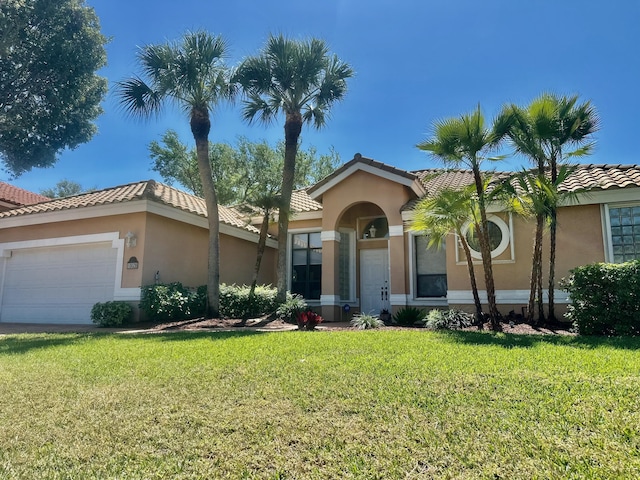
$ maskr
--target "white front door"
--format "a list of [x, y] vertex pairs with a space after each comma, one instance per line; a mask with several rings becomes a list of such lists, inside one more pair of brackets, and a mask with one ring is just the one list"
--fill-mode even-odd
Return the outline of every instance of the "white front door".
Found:
[[368, 249], [360, 251], [360, 293], [361, 313], [378, 315], [383, 308], [389, 309], [389, 297], [390, 293], [389, 276], [389, 260], [388, 249]]

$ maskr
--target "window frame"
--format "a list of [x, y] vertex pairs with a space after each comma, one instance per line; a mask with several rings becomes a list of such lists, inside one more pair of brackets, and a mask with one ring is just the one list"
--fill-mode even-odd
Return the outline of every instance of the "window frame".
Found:
[[[613, 238], [611, 220], [611, 209], [629, 208], [640, 207], [640, 202], [636, 201], [631, 201], [629, 202], [624, 202], [607, 204], [603, 204], [603, 237], [605, 250], [604, 252], [605, 262], [610, 263], [615, 263], [615, 256], [613, 250]], [[638, 256], [639, 260], [640, 256]]]
[[[291, 229], [288, 231], [287, 254], [287, 287], [290, 292], [292, 291], [293, 277], [293, 236], [300, 234], [308, 234], [317, 233], [322, 235], [322, 230], [317, 227], [313, 228]], [[321, 304], [322, 290], [319, 297], [321, 298], [315, 299], [304, 298], [308, 305], [313, 306], [318, 306]], [[322, 262], [321, 265], [321, 272], [322, 270]]]
[[[500, 229], [502, 236], [501, 242], [495, 249], [491, 251], [491, 258], [493, 259], [504, 253], [511, 244], [511, 261], [513, 261], [513, 240], [512, 235], [513, 229], [511, 213], [509, 216], [509, 225], [503, 219], [498, 216], [490, 213], [487, 217], [487, 221], [491, 222], [498, 226]], [[474, 260], [481, 260], [482, 256], [481, 252], [475, 250], [469, 245], [471, 255]], [[462, 235], [466, 237], [467, 234], [472, 222], [468, 220], [461, 230]], [[456, 262], [459, 263], [465, 259], [456, 258]], [[456, 236], [457, 245], [459, 245], [460, 239]], [[456, 248], [456, 256], [458, 257], [459, 250]]]

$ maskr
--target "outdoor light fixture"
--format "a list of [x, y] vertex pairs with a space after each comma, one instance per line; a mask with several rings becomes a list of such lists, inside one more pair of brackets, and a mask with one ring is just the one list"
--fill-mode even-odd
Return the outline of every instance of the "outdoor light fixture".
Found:
[[125, 235], [126, 243], [127, 248], [135, 247], [137, 243], [137, 239], [134, 233], [130, 231]]

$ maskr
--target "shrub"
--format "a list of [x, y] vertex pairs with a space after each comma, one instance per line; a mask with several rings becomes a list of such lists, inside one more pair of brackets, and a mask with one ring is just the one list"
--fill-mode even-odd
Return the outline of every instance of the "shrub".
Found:
[[97, 303], [93, 306], [90, 314], [91, 316], [92, 322], [101, 327], [109, 327], [118, 326], [131, 320], [133, 310], [130, 304], [122, 301], [108, 301], [103, 303]]
[[361, 330], [378, 328], [384, 326], [384, 321], [379, 318], [369, 314], [361, 314], [356, 316], [351, 320], [350, 324], [354, 327]]
[[588, 335], [640, 335], [640, 260], [619, 264], [598, 263], [578, 267], [570, 271], [570, 276], [562, 280], [561, 285], [570, 295], [571, 303], [565, 316], [571, 321], [579, 334]]
[[401, 326], [415, 326], [416, 323], [422, 324], [424, 323], [425, 315], [424, 311], [414, 307], [404, 307], [397, 312], [393, 317], [393, 322]]
[[433, 329], [458, 329], [472, 326], [474, 322], [474, 315], [469, 313], [458, 310], [447, 310], [443, 311], [435, 309], [428, 312], [426, 319], [426, 327]]
[[298, 314], [307, 310], [308, 310], [308, 306], [302, 296], [297, 294], [292, 294], [288, 292], [287, 293], [286, 301], [278, 306], [276, 312], [278, 318], [290, 323], [296, 323]]
[[253, 298], [249, 299], [250, 287], [245, 285], [244, 286], [220, 284], [220, 315], [231, 318], [240, 318], [244, 319], [261, 316], [272, 313], [276, 310], [276, 299], [277, 289], [269, 285], [256, 287]]
[[296, 317], [297, 322], [300, 330], [314, 330], [317, 325], [323, 321], [323, 319], [320, 315], [316, 313], [311, 310], [306, 310], [308, 311], [299, 312]]
[[160, 284], [150, 285], [142, 287], [140, 307], [149, 320], [161, 322], [162, 321], [178, 320], [190, 318], [195, 318], [204, 314], [206, 302], [206, 287], [199, 287], [195, 290], [184, 287], [181, 283], [176, 282], [168, 284]]

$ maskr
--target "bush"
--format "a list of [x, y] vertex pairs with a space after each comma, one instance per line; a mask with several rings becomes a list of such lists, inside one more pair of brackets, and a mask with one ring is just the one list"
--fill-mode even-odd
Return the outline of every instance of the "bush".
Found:
[[108, 301], [103, 303], [97, 303], [93, 306], [90, 314], [93, 323], [95, 323], [101, 327], [109, 327], [118, 326], [131, 320], [133, 310], [130, 304], [122, 301]]
[[150, 285], [142, 287], [140, 307], [149, 320], [158, 322], [194, 318], [201, 316], [205, 313], [206, 299], [206, 286], [199, 287], [195, 290], [184, 287], [181, 283], [176, 282], [168, 284], [160, 284]]
[[401, 326], [415, 326], [418, 322], [421, 326], [424, 323], [425, 315], [424, 311], [414, 307], [404, 307], [397, 312], [393, 317], [393, 322]]
[[561, 282], [562, 287], [569, 293], [571, 301], [566, 316], [573, 324], [579, 334], [586, 335], [640, 335], [640, 260], [619, 264], [598, 263], [578, 267], [570, 271], [570, 276]]
[[292, 294], [288, 292], [287, 293], [286, 301], [277, 307], [276, 313], [279, 318], [289, 323], [296, 323], [298, 314], [308, 310], [308, 306], [302, 296], [297, 294]]
[[300, 330], [314, 330], [317, 325], [321, 323], [323, 319], [320, 315], [316, 313], [311, 310], [309, 310], [298, 313], [296, 317], [297, 323]]
[[249, 299], [250, 287], [245, 285], [241, 286], [220, 284], [220, 314], [225, 317], [245, 319], [255, 317], [259, 317], [276, 311], [276, 299], [277, 289], [269, 285], [265, 286], [257, 286], [252, 299]]
[[426, 327], [433, 329], [459, 329], [472, 326], [474, 322], [474, 315], [469, 313], [458, 310], [447, 310], [443, 311], [435, 309], [429, 312], [426, 318]]
[[351, 320], [350, 324], [354, 327], [361, 330], [378, 328], [384, 326], [384, 321], [379, 318], [369, 314], [361, 314], [356, 316]]

